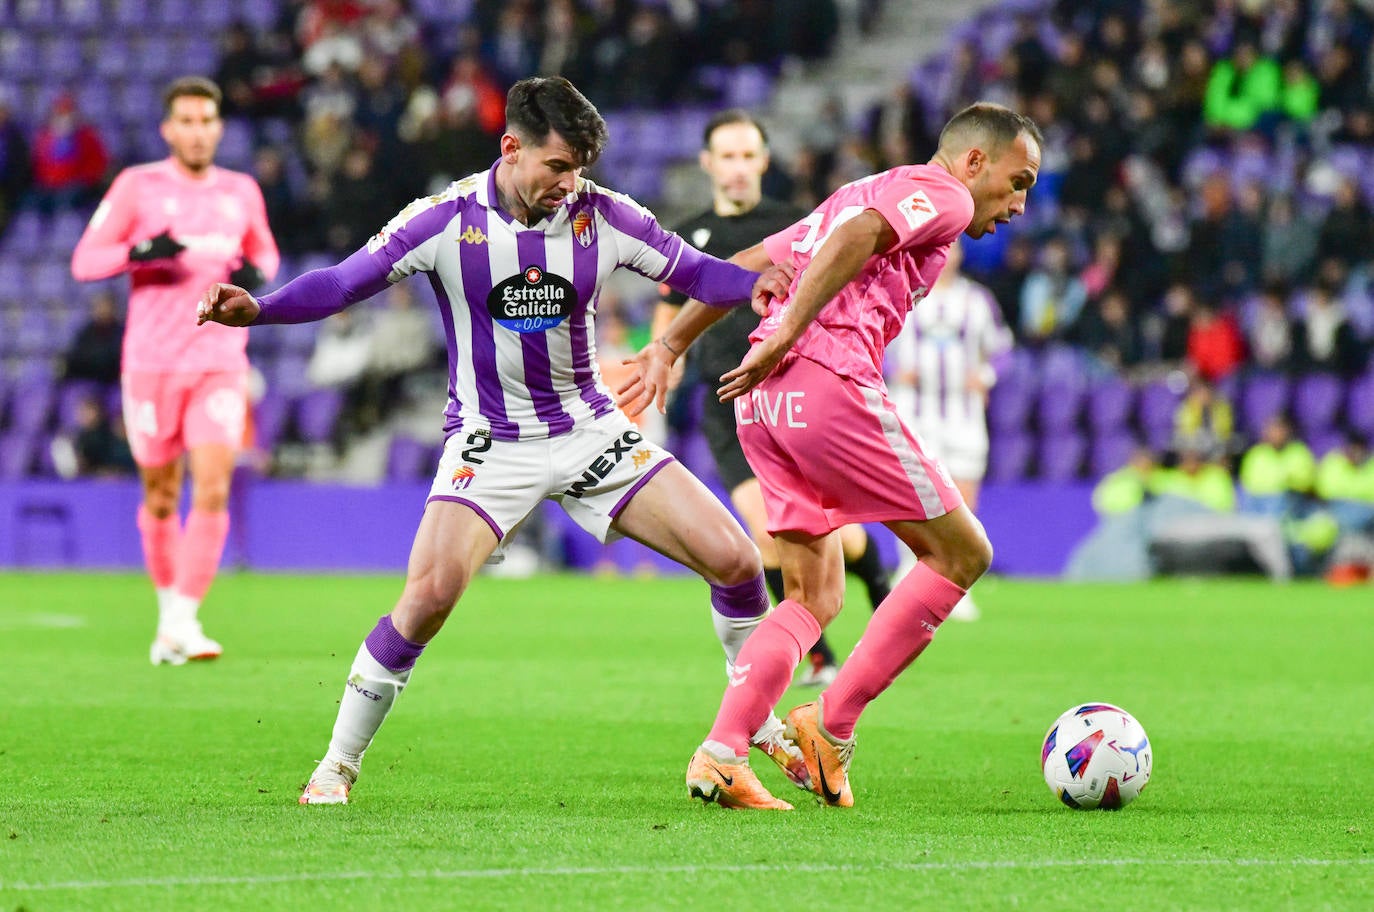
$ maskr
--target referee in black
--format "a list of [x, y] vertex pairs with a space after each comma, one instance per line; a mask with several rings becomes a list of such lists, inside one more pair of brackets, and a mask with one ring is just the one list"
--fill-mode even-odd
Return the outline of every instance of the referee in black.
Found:
[[[712, 181], [713, 207], [676, 227], [676, 232], [696, 248], [724, 259], [801, 220], [807, 211], [762, 196], [762, 179], [770, 164], [767, 137], [762, 124], [746, 111], [734, 109], [718, 113], [705, 126], [699, 164]], [[760, 550], [767, 584], [776, 604], [784, 598], [783, 581], [776, 548], [767, 531], [766, 514], [760, 486], [746, 460], [737, 437], [733, 404], [722, 404], [708, 390], [701, 422], [720, 476], [729, 491], [732, 502]], [[714, 390], [716, 379], [738, 366], [750, 349], [749, 335], [757, 325], [760, 317], [746, 306], [736, 308], [709, 328], [687, 352], [692, 365], [679, 375], [698, 378]], [[847, 571], [860, 577], [874, 609], [890, 591], [887, 572], [861, 524], [843, 527], [841, 536]], [[835, 656], [823, 634], [809, 656], [811, 665], [797, 684], [809, 686], [827, 686], [838, 671]], [[659, 338], [687, 298], [663, 286], [664, 298], [656, 308], [651, 338]], [[674, 395], [690, 395], [694, 390], [680, 387]]]

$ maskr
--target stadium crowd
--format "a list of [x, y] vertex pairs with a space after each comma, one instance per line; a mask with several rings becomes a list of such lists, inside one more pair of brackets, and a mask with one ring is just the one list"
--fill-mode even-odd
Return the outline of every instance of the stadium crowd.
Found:
[[[1018, 345], [989, 401], [992, 480], [1100, 478], [1125, 463], [1139, 444], [1170, 464], [1183, 444], [1230, 461], [1261, 440], [1266, 422], [1291, 408], [1294, 430], [1318, 458], [1374, 435], [1374, 297], [1370, 285], [1374, 190], [1374, 15], [1356, 0], [1110, 0], [1008, 0], [968, 17], [935, 56], [915, 62], [873, 106], [855, 111], [831, 98], [806, 123], [780, 125], [798, 134], [798, 152], [774, 163], [765, 191], [809, 208], [843, 182], [930, 155], [936, 127], [961, 106], [983, 97], [1026, 111], [1046, 132], [1043, 167], [1025, 222], [966, 248], [965, 272], [991, 289]], [[221, 160], [256, 174], [287, 263], [281, 280], [358, 247], [407, 200], [490, 164], [507, 86], [529, 73], [567, 74], [608, 114], [613, 145], [593, 176], [653, 207], [661, 201], [664, 171], [694, 154], [704, 116], [732, 104], [765, 111], [780, 74], [832, 54], [842, 12], [833, 0], [678, 3], [670, 0], [470, 0], [263, 0], [204, 14], [200, 38], [178, 37], [175, 4], [36, 3], [6, 8], [0, 92], [0, 339], [1, 476], [64, 471], [46, 444], [56, 432], [74, 438], [100, 408], [117, 438], [119, 405], [104, 380], [71, 372], [97, 334], [82, 329], [89, 300], [42, 260], [42, 245], [62, 245], [76, 233], [116, 167], [159, 156], [155, 105], [136, 105], [191, 60], [223, 85], [227, 122]], [[307, 366], [327, 339], [284, 327], [252, 337], [267, 391], [256, 414], [259, 446], [270, 452], [278, 440], [339, 441], [339, 429], [375, 428], [404, 396], [406, 372], [431, 368], [430, 356], [403, 365], [352, 366], [351, 382], [311, 383]], [[1235, 413], [1228, 440], [1212, 424], [1184, 425], [1188, 389], [1200, 386]], [[652, 288], [616, 293], [631, 339], [648, 317]], [[410, 303], [387, 301], [348, 331], [369, 336]], [[219, 36], [216, 49], [140, 62], [156, 38], [173, 35], [168, 50], [203, 51], [206, 34]], [[427, 473], [430, 451], [401, 443], [391, 461]], [[47, 388], [65, 347], [69, 379], [57, 390]], [[865, 29], [881, 22], [881, 3], [860, 3]], [[113, 75], [100, 86], [80, 78], [86, 65]], [[64, 27], [21, 19], [45, 11]], [[159, 23], [140, 37], [133, 22]]]

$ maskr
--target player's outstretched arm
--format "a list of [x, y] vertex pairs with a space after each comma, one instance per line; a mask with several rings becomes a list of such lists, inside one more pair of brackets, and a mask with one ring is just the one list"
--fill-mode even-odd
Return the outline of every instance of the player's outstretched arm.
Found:
[[[836, 229], [807, 266], [788, 307], [784, 312], [774, 333], [753, 347], [740, 366], [722, 376], [718, 395], [721, 402], [728, 402], [745, 394], [768, 375], [830, 300], [859, 273], [870, 257], [891, 248], [898, 240], [897, 234], [884, 217], [875, 210], [869, 209]], [[769, 294], [756, 286], [754, 294], [756, 302]]]
[[259, 303], [243, 288], [236, 285], [224, 283], [215, 283], [203, 295], [197, 309], [198, 325], [202, 325], [207, 322], [215, 322], [230, 326], [240, 327], [249, 325], [256, 319], [260, 311]]

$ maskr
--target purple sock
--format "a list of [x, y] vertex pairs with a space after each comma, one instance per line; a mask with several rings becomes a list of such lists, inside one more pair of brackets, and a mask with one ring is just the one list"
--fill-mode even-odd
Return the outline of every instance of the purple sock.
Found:
[[761, 572], [757, 577], [738, 584], [727, 586], [711, 584], [711, 603], [716, 613], [728, 618], [745, 619], [760, 618], [768, 612], [770, 605], [765, 585], [764, 577]]
[[389, 615], [383, 615], [366, 639], [365, 644], [368, 651], [378, 663], [394, 672], [410, 671], [426, 645], [413, 643], [401, 635], [395, 628]]

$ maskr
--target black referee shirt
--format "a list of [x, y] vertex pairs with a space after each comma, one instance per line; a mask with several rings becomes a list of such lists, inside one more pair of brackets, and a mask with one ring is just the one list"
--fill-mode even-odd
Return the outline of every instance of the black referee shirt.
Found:
[[[808, 213], [799, 207], [765, 198], [755, 208], [740, 216], [721, 216], [709, 210], [685, 222], [674, 230], [689, 243], [708, 254], [724, 259], [799, 221]], [[709, 383], [738, 365], [751, 347], [747, 337], [758, 325], [760, 318], [747, 303], [737, 307], [707, 330], [688, 351]], [[688, 298], [669, 289], [664, 300], [680, 307]]]

